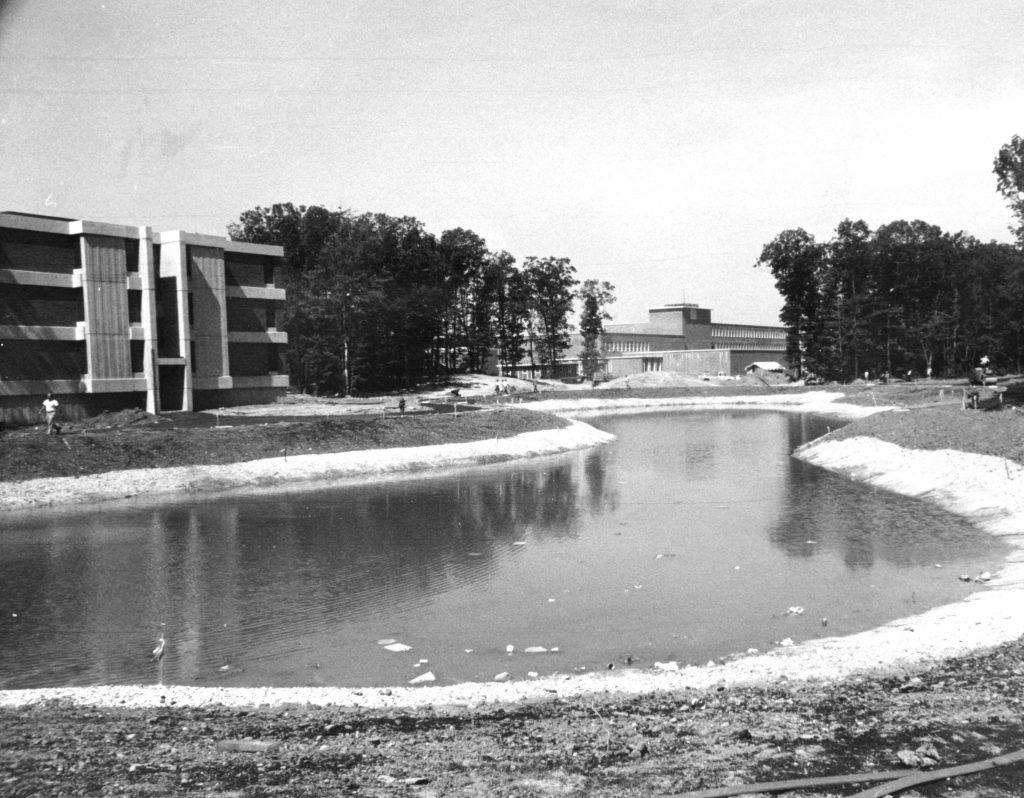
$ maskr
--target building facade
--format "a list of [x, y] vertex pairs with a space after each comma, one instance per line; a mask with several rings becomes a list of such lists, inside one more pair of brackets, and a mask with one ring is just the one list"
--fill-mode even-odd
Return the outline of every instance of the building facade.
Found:
[[[686, 302], [649, 309], [647, 323], [605, 324], [601, 344], [605, 376], [613, 378], [651, 371], [671, 371], [690, 376], [719, 375], [733, 376], [743, 374], [748, 365], [756, 361], [776, 361], [786, 366], [786, 328], [782, 327], [712, 322], [710, 309]], [[573, 335], [565, 357], [557, 362], [551, 376], [558, 378], [590, 377], [582, 374], [579, 355], [583, 347], [582, 336]], [[518, 376], [541, 376], [541, 368], [523, 363], [515, 370]]]
[[54, 393], [71, 419], [136, 406], [152, 413], [274, 401], [289, 385], [284, 351], [288, 336], [276, 326], [285, 301], [285, 290], [276, 287], [275, 274], [283, 260], [283, 248], [179, 231], [155, 232], [147, 228], [6, 212], [0, 214], [0, 396], [4, 421], [34, 423], [44, 395]]

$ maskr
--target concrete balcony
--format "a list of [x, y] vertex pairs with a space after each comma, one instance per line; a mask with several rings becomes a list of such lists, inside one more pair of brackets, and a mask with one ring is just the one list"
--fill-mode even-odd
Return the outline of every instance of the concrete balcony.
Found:
[[7, 284], [59, 288], [81, 289], [82, 285], [82, 269], [76, 269], [70, 273], [62, 273], [20, 269], [0, 269], [0, 284]]
[[248, 299], [279, 301], [284, 301], [286, 297], [286, 291], [271, 285], [263, 286], [233, 285], [226, 287], [226, 294], [227, 298]]
[[271, 329], [264, 332], [228, 332], [228, 343], [251, 344], [265, 343], [276, 344], [287, 344], [288, 340], [288, 336], [286, 332], [280, 332], [274, 329]]
[[0, 339], [19, 340], [55, 341], [80, 341], [85, 340], [86, 334], [84, 322], [79, 322], [76, 326], [28, 325], [0, 325]]

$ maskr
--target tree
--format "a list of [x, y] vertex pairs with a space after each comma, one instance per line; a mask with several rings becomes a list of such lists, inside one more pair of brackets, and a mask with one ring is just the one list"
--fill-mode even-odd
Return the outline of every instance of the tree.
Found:
[[825, 375], [829, 369], [830, 357], [823, 351], [825, 344], [823, 338], [821, 281], [824, 267], [824, 248], [805, 230], [799, 228], [785, 231], [764, 247], [755, 267], [768, 267], [775, 279], [776, 287], [784, 301], [779, 320], [787, 327], [787, 358], [800, 374], [810, 371]]
[[607, 312], [606, 307], [615, 301], [614, 286], [607, 282], [600, 282], [594, 279], [584, 281], [578, 295], [582, 301], [580, 317], [580, 330], [583, 340], [583, 347], [580, 353], [582, 375], [591, 377], [603, 367], [603, 361], [600, 344], [603, 333], [603, 322], [611, 319], [611, 315]]
[[445, 364], [448, 369], [464, 368], [472, 372], [479, 372], [494, 344], [494, 285], [489, 269], [488, 252], [485, 240], [471, 231], [458, 228], [442, 232], [439, 244], [440, 253], [447, 267], [446, 282], [450, 303], [444, 326], [444, 339], [447, 344]]
[[529, 256], [524, 263], [523, 270], [530, 292], [531, 314], [534, 334], [537, 338], [539, 359], [549, 377], [553, 375], [553, 366], [570, 343], [569, 336], [571, 330], [569, 319], [572, 309], [574, 289], [578, 282], [573, 276], [576, 271], [568, 258]]
[[530, 314], [530, 298], [528, 281], [522, 271], [515, 269], [515, 258], [506, 251], [489, 255], [487, 268], [494, 285], [495, 297], [494, 321], [499, 363], [504, 373], [524, 359], [527, 352], [526, 340]]
[[997, 177], [997, 189], [1007, 202], [1018, 223], [1010, 228], [1017, 238], [1020, 246], [1024, 247], [1024, 139], [1017, 135], [1013, 135], [1010, 142], [1002, 146], [994, 162], [994, 173]]

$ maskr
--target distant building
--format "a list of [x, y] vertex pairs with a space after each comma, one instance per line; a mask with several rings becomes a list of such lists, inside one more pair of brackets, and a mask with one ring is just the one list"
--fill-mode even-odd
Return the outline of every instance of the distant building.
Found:
[[[777, 361], [785, 365], [787, 331], [785, 327], [712, 322], [710, 310], [688, 302], [649, 309], [647, 323], [605, 325], [601, 345], [606, 375], [612, 378], [650, 371], [671, 371], [693, 376], [740, 375], [751, 361]], [[569, 349], [548, 373], [556, 378], [589, 377], [580, 373], [580, 353], [583, 347], [582, 336], [573, 335]], [[514, 369], [517, 376], [541, 376], [541, 367], [522, 362]]]
[[0, 400], [6, 421], [35, 422], [44, 394], [54, 392], [71, 418], [134, 407], [152, 412], [206, 409], [246, 403], [270, 402], [285, 392], [289, 383], [284, 354], [288, 335], [276, 328], [286, 295], [276, 284], [275, 273], [284, 258], [282, 248], [178, 231], [152, 232], [151, 228], [0, 212]]

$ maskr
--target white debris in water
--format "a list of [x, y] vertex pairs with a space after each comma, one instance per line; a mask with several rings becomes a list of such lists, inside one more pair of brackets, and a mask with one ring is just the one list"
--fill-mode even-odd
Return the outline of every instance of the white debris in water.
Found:
[[389, 651], [397, 653], [405, 652], [411, 650], [411, 646], [404, 644], [396, 642], [388, 645], [385, 645], [384, 648]]

